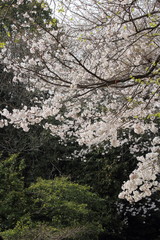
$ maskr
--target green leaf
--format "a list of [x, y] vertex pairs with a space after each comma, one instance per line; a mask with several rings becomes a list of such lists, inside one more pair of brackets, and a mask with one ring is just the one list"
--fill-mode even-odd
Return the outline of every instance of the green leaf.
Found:
[[7, 44], [5, 42], [0, 42], [0, 48], [2, 48]]
[[64, 12], [64, 8], [62, 6], [59, 10], [58, 8], [58, 12], [60, 13]]
[[148, 24], [152, 27], [156, 27], [157, 25], [157, 23], [152, 22]]

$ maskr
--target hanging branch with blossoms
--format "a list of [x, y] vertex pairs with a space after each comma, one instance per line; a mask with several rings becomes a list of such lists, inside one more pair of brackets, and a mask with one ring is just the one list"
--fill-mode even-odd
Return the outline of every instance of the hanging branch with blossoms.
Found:
[[[42, 99], [41, 106], [35, 106], [29, 109], [26, 105], [19, 109], [15, 109], [10, 113], [6, 107], [1, 112], [3, 118], [0, 122], [1, 127], [10, 124], [27, 132], [32, 124], [43, 124], [44, 129], [49, 129], [51, 134], [60, 136], [64, 140], [69, 137], [75, 137], [77, 142], [90, 148], [101, 145], [108, 141], [108, 146], [117, 147], [122, 146], [124, 142], [119, 137], [118, 130], [123, 129], [129, 129], [137, 134], [148, 134], [153, 133], [156, 138], [159, 130], [156, 122], [159, 117], [160, 101], [159, 93], [160, 87], [160, 45], [160, 37], [159, 32], [160, 20], [159, 1], [134, 0], [118, 1], [90, 0], [86, 2], [82, 0], [72, 1], [54, 1], [54, 18], [58, 18], [56, 27], [52, 27], [52, 22], [42, 24], [36, 20], [30, 12], [23, 13], [24, 23], [21, 31], [17, 20], [13, 20], [12, 34], [1, 50], [1, 62], [5, 67], [5, 72], [13, 72], [14, 76], [13, 81], [19, 81], [24, 83], [31, 92], [36, 89], [48, 91], [51, 97], [46, 100]], [[147, 156], [139, 156], [137, 169], [130, 176], [130, 180], [122, 186], [123, 191], [119, 196], [130, 201], [137, 201], [159, 189], [159, 183], [155, 180], [159, 173], [159, 148], [157, 144], [159, 137], [155, 142], [152, 138], [153, 146]], [[46, 121], [50, 116], [60, 122], [56, 125]], [[14, 5], [15, 9], [24, 4], [24, 1], [15, 1]], [[36, 31], [30, 31], [29, 25], [36, 25]], [[147, 170], [150, 177], [145, 177]], [[38, 0], [39, 3], [45, 2]]]

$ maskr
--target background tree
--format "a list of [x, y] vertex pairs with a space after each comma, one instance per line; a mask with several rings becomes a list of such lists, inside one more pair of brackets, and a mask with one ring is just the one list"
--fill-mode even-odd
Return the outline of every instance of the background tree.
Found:
[[[53, 180], [47, 180], [39, 179], [27, 188], [25, 186], [25, 179], [23, 176], [23, 172], [25, 168], [24, 161], [19, 158], [15, 155], [13, 155], [9, 158], [1, 161], [0, 169], [1, 173], [1, 206], [0, 211], [1, 221], [0, 230], [3, 236], [5, 236], [9, 239], [27, 239], [28, 235], [31, 239], [38, 238], [41, 229], [41, 234], [45, 236], [53, 234], [54, 239], [70, 238], [74, 237], [82, 240], [84, 236], [88, 239], [92, 238], [97, 239], [98, 234], [102, 231], [101, 222], [101, 213], [100, 209], [103, 209], [104, 204], [103, 200], [95, 194], [91, 192], [89, 187], [76, 184], [71, 182], [65, 178], [57, 178]], [[52, 237], [48, 238], [52, 240]]]
[[0, 231], [4, 231], [8, 229], [13, 228], [20, 217], [24, 214], [25, 214], [26, 202], [24, 191], [24, 180], [23, 173], [25, 166], [24, 162], [22, 159], [18, 159], [17, 155], [13, 155], [6, 159], [3, 159], [1, 155], [0, 164], [0, 179], [1, 177], [0, 186], [0, 190], [1, 188], [0, 195]]

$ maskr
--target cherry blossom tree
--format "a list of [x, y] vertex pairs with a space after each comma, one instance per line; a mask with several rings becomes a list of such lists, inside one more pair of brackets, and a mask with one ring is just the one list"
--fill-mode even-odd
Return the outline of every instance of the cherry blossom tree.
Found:
[[[11, 113], [7, 107], [1, 111], [1, 115], [6, 118], [0, 121], [0, 126], [3, 127], [7, 124], [11, 124], [28, 132], [31, 124], [43, 124], [44, 129], [49, 129], [51, 134], [60, 136], [64, 140], [70, 137], [75, 137], [77, 142], [81, 145], [85, 145], [90, 149], [103, 144], [105, 150], [111, 146], [116, 147], [121, 146], [127, 139], [122, 140], [119, 136], [119, 129], [128, 129], [139, 135], [147, 134], [151, 139], [152, 145], [145, 157], [139, 152], [137, 168], [131, 174], [128, 181], [122, 187], [122, 192], [118, 197], [125, 198], [130, 202], [137, 201], [159, 189], [160, 185], [156, 179], [160, 171], [159, 166], [159, 151], [160, 153], [157, 122], [160, 115], [159, 110], [160, 105], [159, 96], [159, 65], [160, 61], [159, 48], [159, 19], [160, 15], [159, 6], [159, 1], [136, 0], [114, 1], [110, 0], [68, 1], [52, 1], [54, 8], [54, 14], [58, 19], [58, 25], [53, 28], [51, 22], [44, 24], [36, 22], [30, 12], [22, 13], [25, 20], [23, 24], [23, 31], [19, 31], [14, 20], [12, 27], [12, 36], [8, 38], [6, 45], [2, 48], [0, 58], [5, 67], [6, 72], [12, 71], [14, 75], [13, 81], [19, 81], [25, 83], [30, 91], [41, 90], [47, 90], [51, 96], [47, 100], [42, 99], [41, 104], [30, 108], [24, 106], [20, 109], [14, 109]], [[60, 124], [54, 125], [46, 120], [50, 117], [56, 119]], [[28, 26], [36, 24], [36, 32], [28, 32]], [[15, 1], [14, 8], [24, 4], [23, 0]], [[133, 155], [136, 148], [136, 142], [132, 149]], [[41, 3], [45, 1], [37, 0]]]

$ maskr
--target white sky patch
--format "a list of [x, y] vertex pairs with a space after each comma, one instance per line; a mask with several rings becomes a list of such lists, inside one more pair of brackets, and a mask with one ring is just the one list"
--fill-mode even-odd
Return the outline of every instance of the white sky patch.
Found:
[[66, 6], [65, 8], [60, 1], [48, 0], [45, 1], [48, 2], [49, 5], [53, 12], [54, 17], [55, 17], [61, 22], [59, 23], [64, 23], [64, 20], [65, 22], [67, 18], [70, 19], [71, 17], [71, 12], [70, 14], [67, 8], [66, 10]]

